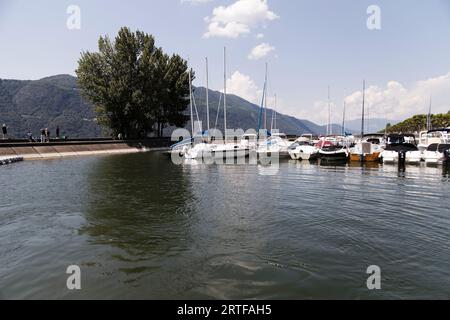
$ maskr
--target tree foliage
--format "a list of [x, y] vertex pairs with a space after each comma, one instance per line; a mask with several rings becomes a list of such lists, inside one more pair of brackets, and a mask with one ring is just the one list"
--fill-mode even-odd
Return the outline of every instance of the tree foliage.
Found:
[[[408, 133], [419, 132], [427, 129], [427, 115], [416, 115], [412, 117], [407, 119], [404, 121], [393, 126], [389, 126], [387, 129], [388, 133]], [[445, 114], [437, 114], [431, 115], [431, 120], [432, 128], [445, 128], [450, 126], [450, 113]]]
[[78, 77], [78, 83], [84, 97], [88, 99], [95, 107], [98, 122], [102, 125], [109, 127], [115, 135], [120, 133], [127, 137], [142, 137], [153, 131], [161, 137], [164, 127], [169, 125], [182, 127], [186, 124], [187, 118], [184, 113], [189, 103], [189, 76], [187, 62], [178, 55], [169, 56], [160, 48], [156, 47], [154, 37], [141, 31], [132, 32], [128, 27], [122, 27], [113, 42], [108, 36], [100, 37], [98, 42], [99, 52], [83, 52], [76, 73]]

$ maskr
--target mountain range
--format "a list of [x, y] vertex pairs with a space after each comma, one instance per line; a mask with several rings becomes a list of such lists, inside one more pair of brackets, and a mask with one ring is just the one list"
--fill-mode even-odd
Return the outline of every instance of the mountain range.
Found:
[[60, 126], [61, 134], [70, 137], [101, 137], [105, 135], [101, 127], [96, 123], [94, 110], [91, 105], [81, 98], [77, 83], [76, 78], [68, 75], [58, 75], [34, 81], [22, 80], [0, 80], [0, 124], [4, 123], [8, 126], [9, 136], [17, 138], [25, 138], [29, 129], [36, 137], [39, 133], [41, 128], [49, 128], [51, 135], [55, 135], [56, 126]]
[[[388, 123], [392, 125], [396, 124], [401, 121], [395, 120], [391, 120], [384, 118], [366, 118], [365, 121], [365, 129], [364, 129], [366, 133], [374, 133], [379, 132], [385, 129]], [[361, 130], [361, 119], [356, 119], [354, 120], [350, 120], [346, 121], [346, 129], [348, 132], [348, 130], [359, 133]]]
[[[0, 79], [0, 125], [4, 123], [8, 126], [10, 136], [18, 138], [24, 138], [30, 129], [35, 136], [39, 134], [40, 129], [47, 127], [54, 136], [56, 126], [60, 126], [61, 134], [72, 138], [103, 137], [108, 136], [108, 131], [102, 128], [96, 123], [94, 110], [91, 104], [81, 97], [76, 78], [69, 75], [57, 75], [37, 80], [10, 80]], [[227, 97], [227, 128], [257, 129], [260, 107], [230, 93]], [[292, 116], [277, 113], [277, 129], [284, 133], [291, 135], [298, 135], [306, 133], [311, 133], [317, 135], [326, 133], [326, 126], [319, 125], [307, 120], [298, 119]], [[218, 118], [217, 128], [223, 130], [223, 105], [222, 94], [217, 91], [209, 90], [210, 114], [210, 121], [212, 127]], [[194, 101], [200, 118], [204, 123], [206, 120], [206, 89], [198, 86], [194, 91]], [[267, 109], [267, 122], [269, 128], [273, 110]], [[333, 133], [341, 133], [342, 129], [340, 125], [333, 125]], [[170, 135], [170, 127], [164, 134]], [[220, 102], [219, 116], [217, 117], [219, 102]]]

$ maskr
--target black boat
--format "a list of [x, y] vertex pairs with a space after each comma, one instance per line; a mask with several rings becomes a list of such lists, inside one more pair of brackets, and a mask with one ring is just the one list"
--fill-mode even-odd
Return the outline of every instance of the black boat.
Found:
[[349, 155], [349, 151], [347, 147], [329, 146], [331, 147], [325, 147], [319, 150], [319, 157], [321, 161], [338, 162], [343, 162], [348, 160]]

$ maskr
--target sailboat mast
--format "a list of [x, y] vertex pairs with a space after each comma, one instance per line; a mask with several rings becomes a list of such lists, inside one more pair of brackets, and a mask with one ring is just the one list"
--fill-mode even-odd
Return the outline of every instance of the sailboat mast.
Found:
[[327, 135], [331, 135], [332, 133], [331, 115], [331, 111], [330, 94], [330, 86], [328, 86], [328, 122], [327, 131]]
[[274, 128], [274, 117], [275, 105], [274, 105], [272, 110], [271, 117], [271, 125], [270, 127], [271, 129], [270, 128], [271, 132], [272, 132]]
[[432, 129], [431, 126], [431, 116], [432, 102], [432, 98], [430, 95], [430, 101], [429, 110], [427, 118], [427, 129], [428, 131]]
[[361, 134], [361, 139], [363, 139], [364, 134], [364, 130], [365, 112], [365, 79], [363, 82], [363, 93], [362, 110], [362, 117]]
[[[267, 129], [267, 94], [265, 94], [264, 97], [265, 97], [264, 102], [264, 129], [268, 130]], [[266, 70], [266, 81], [267, 83], [268, 71], [268, 65], [266, 62], [265, 66]], [[267, 91], [267, 88], [266, 89]]]
[[206, 62], [206, 105], [207, 111], [207, 123], [208, 135], [210, 131], [210, 123], [209, 104], [209, 80], [208, 63], [208, 59], [207, 57], [205, 58]]
[[274, 117], [274, 128], [277, 129], [277, 110], [276, 112], [277, 108], [277, 95], [275, 92], [275, 98], [274, 96], [275, 102]]
[[225, 144], [227, 140], [227, 96], [226, 71], [226, 47], [224, 47], [224, 124]]
[[266, 63], [266, 68], [265, 79], [264, 84], [262, 97], [259, 115], [258, 118], [258, 126], [257, 135], [257, 139], [259, 142], [260, 135], [260, 131], [262, 128], [262, 124], [264, 107], [264, 103], [266, 95], [267, 81], [267, 65]]
[[345, 126], [346, 110], [346, 101], [344, 100], [343, 118], [342, 127], [342, 136], [346, 137], [344, 136], [346, 135], [345, 133]]
[[191, 132], [193, 138], [194, 136], [194, 124], [193, 107], [192, 90], [192, 69], [190, 69], [189, 72], [189, 83], [190, 101], [190, 107], [191, 125]]

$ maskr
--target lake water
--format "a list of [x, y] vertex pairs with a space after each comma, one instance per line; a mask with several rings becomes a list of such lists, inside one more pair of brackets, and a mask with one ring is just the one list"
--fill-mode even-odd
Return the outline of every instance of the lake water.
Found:
[[[290, 161], [282, 162], [277, 175], [261, 175], [261, 167], [250, 165], [175, 165], [162, 153], [149, 153], [26, 162], [0, 167], [0, 299], [45, 298], [82, 299], [86, 298], [153, 299], [317, 299], [382, 299], [450, 298], [450, 213], [449, 170], [441, 167], [407, 166], [403, 171], [392, 165], [359, 165], [330, 166]], [[82, 290], [70, 292], [66, 287], [66, 268], [70, 265], [80, 265]], [[366, 268], [374, 264], [381, 268], [381, 290], [371, 291], [366, 288]]]

